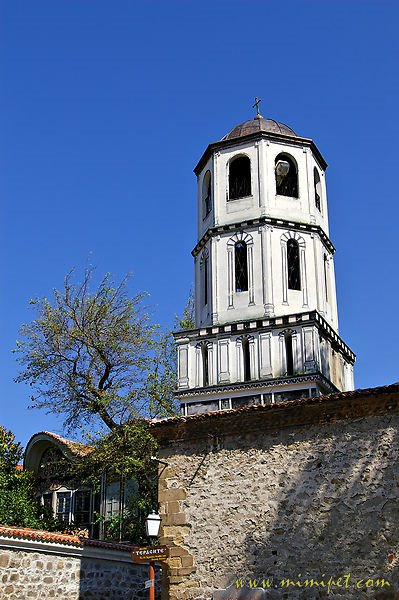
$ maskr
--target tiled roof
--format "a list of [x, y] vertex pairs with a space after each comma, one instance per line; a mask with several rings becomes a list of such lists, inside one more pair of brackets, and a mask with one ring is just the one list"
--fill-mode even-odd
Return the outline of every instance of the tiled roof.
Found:
[[5, 526], [0, 526], [0, 537], [13, 539], [17, 539], [51, 543], [77, 547], [90, 546], [130, 552], [137, 547], [124, 544], [120, 544], [89, 539], [76, 536], [26, 528], [21, 528]]
[[149, 424], [151, 429], [157, 429], [166, 426], [210, 420], [222, 419], [236, 415], [241, 414], [272, 411], [286, 407], [302, 406], [322, 404], [324, 402], [336, 401], [360, 398], [364, 396], [380, 396], [386, 394], [395, 393], [399, 393], [399, 382], [393, 384], [374, 388], [360, 389], [349, 391], [336, 393], [323, 396], [303, 398], [270, 404], [260, 404], [242, 407], [235, 409], [227, 409], [219, 411], [211, 411], [188, 416], [180, 416], [172, 417], [160, 420], [151, 420]]
[[94, 449], [92, 446], [85, 444], [66, 439], [52, 432], [44, 431], [34, 435], [45, 435], [50, 437], [57, 441], [63, 445], [75, 456], [82, 457], [86, 456], [91, 453]]

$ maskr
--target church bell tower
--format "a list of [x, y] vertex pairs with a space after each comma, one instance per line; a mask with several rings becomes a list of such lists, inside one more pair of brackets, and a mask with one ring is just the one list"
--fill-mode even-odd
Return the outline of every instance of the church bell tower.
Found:
[[353, 367], [355, 355], [339, 336], [333, 255], [335, 250], [329, 238], [325, 173], [327, 165], [314, 142], [298, 135], [286, 125], [263, 117], [258, 113], [255, 118], [236, 126], [219, 141], [209, 145], [194, 170], [198, 184], [198, 241], [192, 252], [195, 265], [195, 330], [178, 332], [175, 336], [178, 349], [178, 395], [184, 415], [266, 403], [271, 403], [353, 389]]

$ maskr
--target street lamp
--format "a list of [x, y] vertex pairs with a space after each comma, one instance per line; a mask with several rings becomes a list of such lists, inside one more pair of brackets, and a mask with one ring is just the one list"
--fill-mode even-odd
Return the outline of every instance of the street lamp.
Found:
[[[147, 536], [154, 539], [158, 537], [160, 526], [161, 518], [159, 514], [153, 511], [146, 517], [146, 532]], [[149, 579], [150, 583], [149, 592], [149, 600], [155, 600], [155, 577], [154, 562], [150, 561], [149, 566]]]
[[153, 511], [147, 516], [146, 521], [146, 533], [148, 537], [154, 538], [158, 537], [160, 526], [161, 518], [159, 514]]

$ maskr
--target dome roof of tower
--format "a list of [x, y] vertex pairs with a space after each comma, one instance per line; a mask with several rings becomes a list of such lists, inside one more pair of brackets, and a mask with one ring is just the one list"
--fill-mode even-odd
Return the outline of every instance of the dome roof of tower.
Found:
[[288, 126], [272, 119], [265, 119], [259, 115], [252, 120], [248, 120], [236, 126], [222, 138], [223, 141], [238, 138], [263, 131], [266, 132], [284, 135], [292, 137], [298, 137], [296, 133]]

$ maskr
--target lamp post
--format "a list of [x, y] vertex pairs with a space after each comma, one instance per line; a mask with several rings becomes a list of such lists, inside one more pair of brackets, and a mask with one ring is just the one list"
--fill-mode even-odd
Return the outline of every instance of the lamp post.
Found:
[[[147, 536], [154, 539], [158, 537], [160, 526], [161, 519], [159, 515], [153, 511], [146, 517], [146, 532]], [[149, 567], [149, 579], [150, 583], [149, 592], [149, 600], [155, 600], [155, 577], [154, 562], [150, 560]]]

